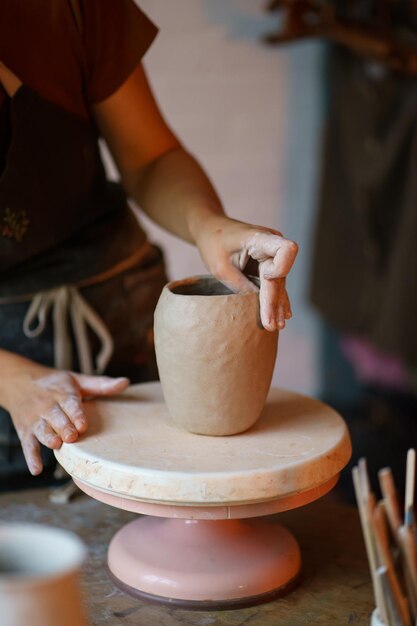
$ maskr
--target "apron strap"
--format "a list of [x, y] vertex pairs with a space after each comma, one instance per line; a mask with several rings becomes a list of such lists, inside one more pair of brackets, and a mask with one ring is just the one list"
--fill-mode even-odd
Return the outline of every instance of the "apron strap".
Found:
[[[112, 355], [114, 347], [113, 340], [110, 333], [102, 319], [88, 303], [75, 286], [64, 286], [36, 294], [32, 299], [23, 322], [23, 332], [29, 338], [40, 336], [44, 332], [49, 314], [52, 309], [52, 315], [54, 339], [54, 357], [55, 367], [59, 369], [71, 370], [73, 366], [72, 346], [70, 336], [70, 323], [73, 334], [78, 357], [80, 372], [87, 374], [99, 374], [103, 373]], [[88, 333], [89, 328], [94, 332], [101, 342], [101, 347], [94, 364]]]

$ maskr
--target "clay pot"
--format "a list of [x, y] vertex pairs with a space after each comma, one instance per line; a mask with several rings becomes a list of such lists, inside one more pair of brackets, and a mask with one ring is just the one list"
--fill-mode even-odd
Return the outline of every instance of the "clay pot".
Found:
[[83, 612], [78, 583], [78, 572], [85, 555], [85, 550], [81, 541], [73, 534], [59, 529], [33, 524], [0, 525], [0, 626], [87, 626]]
[[155, 344], [158, 367], [164, 396], [170, 415], [177, 424], [190, 432], [207, 435], [231, 435], [244, 431], [253, 425], [260, 415], [269, 390], [277, 352], [278, 333], [266, 331], [260, 324], [259, 313], [259, 297], [257, 293], [235, 294], [212, 276], [199, 276], [170, 283], [164, 287], [155, 312]]

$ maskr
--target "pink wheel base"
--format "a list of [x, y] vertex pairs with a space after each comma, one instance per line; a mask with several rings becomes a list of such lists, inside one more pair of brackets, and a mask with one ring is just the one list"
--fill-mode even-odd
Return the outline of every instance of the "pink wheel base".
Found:
[[284, 527], [259, 520], [193, 520], [152, 517], [146, 516], [130, 522], [115, 535], [110, 544], [108, 556], [108, 565], [113, 579], [124, 591], [149, 600], [195, 609], [218, 609], [252, 605], [270, 600], [289, 591], [296, 585], [301, 565], [300, 550], [294, 537]]
[[149, 600], [195, 609], [232, 608], [265, 602], [290, 590], [297, 582], [301, 566], [300, 549], [291, 533], [278, 525], [257, 518], [304, 506], [333, 489], [341, 470], [349, 460], [351, 449], [347, 428], [341, 417], [330, 408], [316, 400], [281, 389], [271, 389], [261, 418], [252, 429], [234, 437], [202, 437], [177, 428], [172, 424], [159, 383], [132, 386], [122, 397], [85, 402], [85, 408], [89, 422], [89, 431], [75, 443], [62, 445], [55, 453], [58, 460], [83, 490], [92, 497], [109, 505], [144, 515], [122, 528], [114, 537], [109, 547], [108, 564], [113, 579], [125, 591]]

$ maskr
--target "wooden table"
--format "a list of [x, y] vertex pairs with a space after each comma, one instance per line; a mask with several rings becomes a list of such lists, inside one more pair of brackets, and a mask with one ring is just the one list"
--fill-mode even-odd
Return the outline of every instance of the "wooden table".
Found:
[[0, 495], [0, 521], [27, 521], [52, 525], [74, 531], [85, 541], [90, 552], [83, 572], [82, 583], [89, 614], [91, 626], [306, 626], [314, 625], [337, 626], [345, 625], [368, 626], [370, 614], [374, 606], [369, 572], [357, 513], [356, 509], [336, 503], [331, 495], [302, 508], [270, 517], [270, 521], [278, 520], [294, 532], [300, 544], [303, 557], [303, 579], [299, 588], [282, 599], [252, 608], [216, 612], [188, 611], [145, 603], [124, 594], [111, 583], [106, 572], [106, 551], [110, 539], [118, 528], [136, 516], [135, 515], [100, 503], [82, 494], [66, 505], [51, 504], [48, 499], [48, 490], [42, 489]]

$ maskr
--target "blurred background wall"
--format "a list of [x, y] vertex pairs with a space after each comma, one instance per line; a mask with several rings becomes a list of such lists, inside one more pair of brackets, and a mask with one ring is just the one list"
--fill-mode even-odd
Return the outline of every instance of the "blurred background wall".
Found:
[[[261, 43], [262, 36], [276, 28], [276, 16], [264, 13], [265, 2], [255, 0], [138, 0], [139, 5], [160, 28], [160, 33], [145, 58], [145, 65], [158, 100], [168, 121], [191, 152], [198, 157], [213, 181], [231, 217], [276, 228], [300, 244], [300, 253], [288, 282], [294, 317], [280, 337], [279, 356], [274, 376], [274, 384], [314, 394], [320, 389], [318, 323], [307, 301], [307, 285], [309, 269], [309, 250], [314, 214], [319, 158], [322, 89], [321, 84], [322, 46], [312, 41], [276, 48]], [[204, 267], [195, 249], [162, 231], [141, 217], [153, 239], [165, 248], [171, 278], [178, 278], [204, 272]]]

